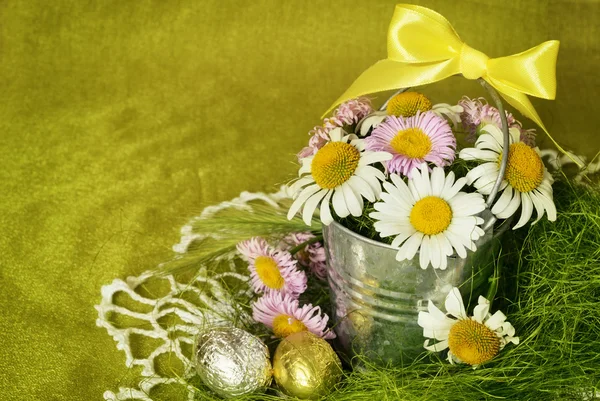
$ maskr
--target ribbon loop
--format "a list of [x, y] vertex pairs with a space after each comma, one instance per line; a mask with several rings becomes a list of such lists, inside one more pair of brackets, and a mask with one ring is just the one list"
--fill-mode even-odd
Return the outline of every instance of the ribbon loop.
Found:
[[[379, 61], [361, 74], [340, 98], [329, 108], [327, 113], [340, 103], [356, 97], [384, 91], [423, 85], [442, 80], [450, 76], [460, 74], [469, 79], [481, 78], [494, 87], [507, 102], [533, 121], [548, 133], [527, 95], [550, 99], [553, 99], [556, 91], [556, 61], [559, 45], [559, 41], [548, 41], [519, 54], [498, 58], [492, 58], [464, 43], [447, 20], [442, 16], [434, 11], [424, 7], [399, 3], [396, 7], [388, 32], [388, 58]], [[564, 151], [549, 134], [549, 136], [559, 150]]]
[[487, 64], [489, 57], [483, 53], [469, 46], [465, 43], [463, 43], [459, 57], [460, 63], [460, 71], [465, 78], [470, 79], [477, 79], [482, 77], [485, 78], [487, 74]]

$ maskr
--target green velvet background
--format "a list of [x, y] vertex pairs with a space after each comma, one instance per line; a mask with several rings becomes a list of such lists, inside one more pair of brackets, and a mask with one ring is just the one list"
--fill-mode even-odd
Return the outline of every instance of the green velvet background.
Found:
[[[126, 371], [123, 355], [105, 331], [95, 326], [101, 286], [117, 277], [138, 274], [172, 257], [171, 246], [178, 241], [178, 229], [204, 205], [232, 198], [243, 190], [270, 191], [296, 173], [293, 154], [305, 144], [306, 134], [329, 104], [368, 66], [385, 56], [386, 30], [396, 1], [324, 1], [62, 0], [4, 0], [0, 2], [0, 344], [0, 400], [100, 400], [105, 389], [116, 390]], [[566, 147], [593, 157], [600, 147], [597, 105], [600, 57], [599, 1], [416, 1], [443, 13], [467, 43], [493, 57], [518, 52], [549, 39], [560, 39], [557, 101], [535, 101], [538, 111], [555, 137]], [[484, 94], [475, 83], [455, 78], [425, 89], [438, 101], [456, 102], [461, 94]]]

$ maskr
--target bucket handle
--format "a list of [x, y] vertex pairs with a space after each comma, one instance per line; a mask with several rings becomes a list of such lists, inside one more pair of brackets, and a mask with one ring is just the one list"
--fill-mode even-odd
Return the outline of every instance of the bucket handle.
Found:
[[[491, 190], [486, 202], [488, 209], [490, 209], [497, 195], [503, 180], [507, 166], [508, 158], [508, 153], [510, 144], [508, 124], [505, 111], [500, 97], [495, 89], [484, 80], [481, 78], [476, 79], [488, 92], [495, 104], [499, 112], [502, 124], [503, 142], [502, 158], [498, 175], [494, 185]], [[490, 217], [483, 224], [482, 228], [485, 232], [498, 220], [489, 212]], [[381, 111], [385, 110], [390, 99], [400, 93], [405, 92], [409, 88], [402, 88], [393, 95], [378, 109]]]

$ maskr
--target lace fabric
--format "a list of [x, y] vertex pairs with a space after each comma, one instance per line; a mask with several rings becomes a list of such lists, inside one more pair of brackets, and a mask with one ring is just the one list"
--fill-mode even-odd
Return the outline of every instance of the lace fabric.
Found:
[[[105, 401], [128, 401], [133, 400], [152, 401], [152, 391], [162, 385], [178, 385], [189, 401], [194, 400], [196, 388], [188, 383], [196, 375], [192, 358], [195, 338], [202, 327], [229, 324], [233, 316], [242, 323], [250, 321], [250, 316], [236, 308], [232, 289], [249, 292], [248, 276], [235, 272], [234, 252], [223, 257], [222, 263], [230, 265], [221, 274], [210, 273], [203, 267], [193, 278], [184, 280], [173, 275], [160, 275], [150, 271], [123, 280], [117, 279], [101, 288], [101, 303], [95, 307], [98, 311], [97, 326], [105, 328], [115, 342], [118, 349], [125, 352], [125, 363], [128, 368], [140, 367], [141, 371], [138, 385], [134, 387], [120, 387], [117, 393], [108, 389], [104, 394]], [[250, 209], [253, 202], [263, 202], [276, 208], [280, 206], [278, 202], [288, 197], [284, 187], [278, 192], [271, 194], [243, 192], [236, 199], [208, 207], [198, 216], [190, 220], [181, 230], [181, 241], [172, 248], [181, 257], [194, 241], [205, 238], [193, 232], [193, 223], [200, 219], [214, 218], [221, 210], [229, 208]], [[165, 369], [160, 369], [161, 361], [168, 360], [173, 361], [174, 357], [180, 362], [181, 369], [174, 374], [165, 374]], [[136, 348], [150, 349], [146, 355], [140, 355]], [[217, 239], [216, 235], [210, 236]]]

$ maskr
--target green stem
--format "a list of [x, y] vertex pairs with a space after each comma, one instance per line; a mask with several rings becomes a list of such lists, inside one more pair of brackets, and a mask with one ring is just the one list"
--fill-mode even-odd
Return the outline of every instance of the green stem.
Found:
[[306, 241], [296, 246], [289, 251], [292, 255], [293, 255], [304, 249], [306, 247], [317, 242], [319, 242], [323, 240], [323, 235], [319, 235]]
[[489, 286], [486, 299], [490, 302], [490, 309], [497, 293], [500, 277], [499, 267], [497, 264], [494, 269], [494, 273], [493, 277], [489, 278]]

